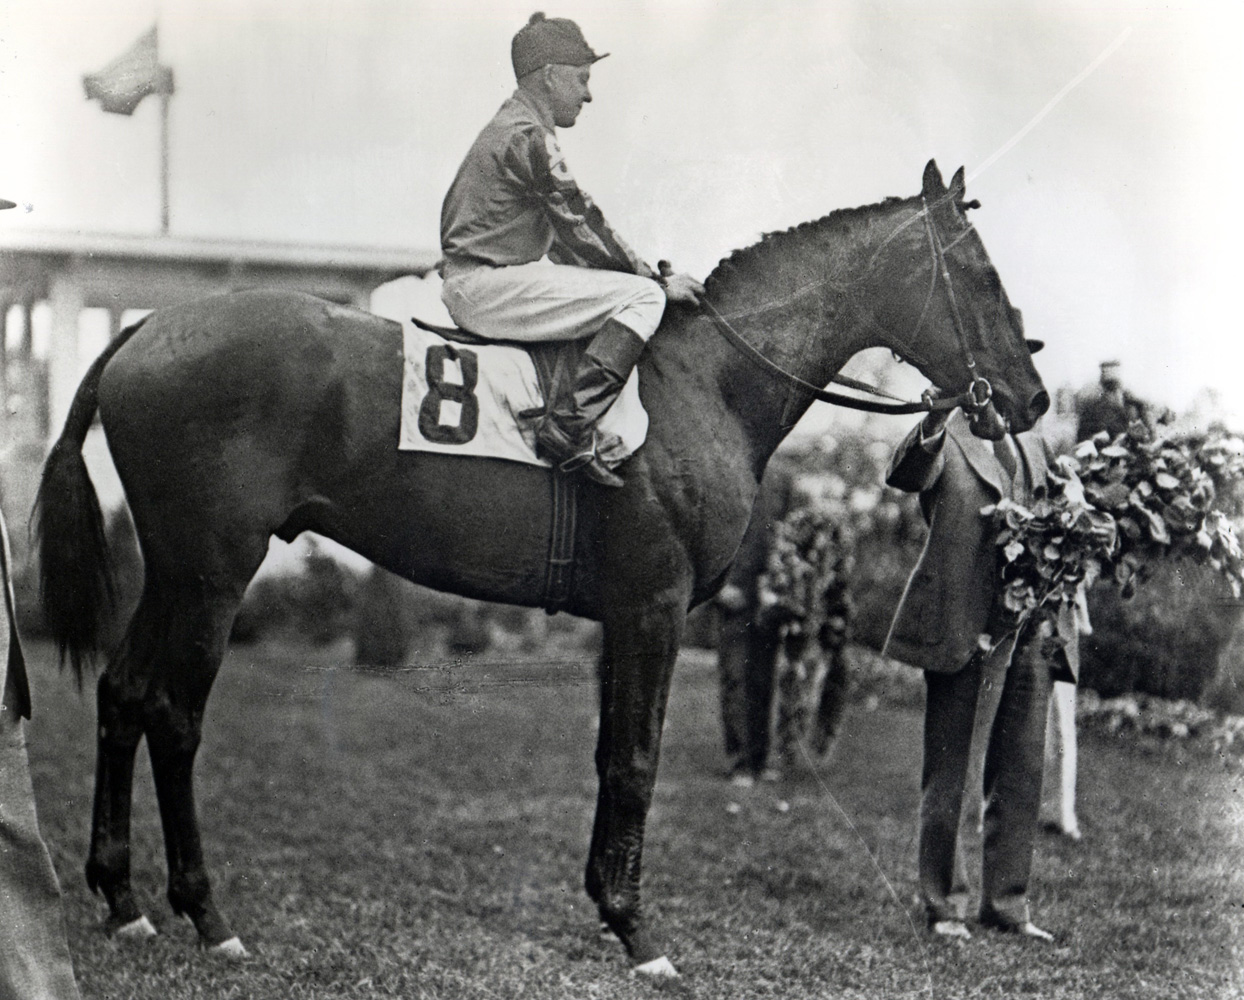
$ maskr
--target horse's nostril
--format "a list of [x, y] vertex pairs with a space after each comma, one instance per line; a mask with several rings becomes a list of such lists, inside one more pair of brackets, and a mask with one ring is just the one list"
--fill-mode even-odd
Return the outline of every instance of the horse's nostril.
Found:
[[1032, 416], [1034, 420], [1045, 414], [1048, 410], [1050, 406], [1050, 398], [1048, 392], [1043, 390], [1036, 393], [1032, 398], [1029, 404], [1029, 412]]

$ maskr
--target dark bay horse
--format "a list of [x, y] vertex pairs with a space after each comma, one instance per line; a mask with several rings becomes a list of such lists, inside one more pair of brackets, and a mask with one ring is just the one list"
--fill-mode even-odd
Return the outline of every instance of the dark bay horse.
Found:
[[[397, 451], [403, 336], [397, 323], [304, 295], [256, 291], [221, 296], [158, 311], [117, 338], [88, 370], [44, 470], [37, 508], [45, 613], [55, 635], [78, 667], [97, 651], [96, 633], [109, 593], [99, 505], [80, 452], [97, 409], [128, 500], [145, 561], [145, 585], [137, 610], [98, 684], [98, 758], [87, 882], [107, 899], [113, 929], [149, 927], [131, 890], [129, 830], [133, 765], [139, 740], [147, 738], [166, 844], [170, 904], [193, 921], [203, 945], [243, 953], [212, 898], [195, 813], [192, 772], [206, 702], [243, 592], [267, 552], [269, 539], [317, 531], [412, 581], [475, 598], [539, 606], [549, 543], [551, 493], [548, 470], [517, 463]], [[812, 398], [727, 342], [705, 313], [671, 309], [641, 362], [641, 397], [652, 421], [646, 444], [625, 464], [622, 490], [582, 486], [571, 613], [603, 622], [596, 811], [586, 869], [586, 891], [641, 971], [670, 975], [665, 945], [640, 907], [641, 855], [672, 671], [688, 609], [715, 594], [739, 545], [765, 464]], [[824, 387], [852, 355], [871, 346], [889, 347], [943, 389], [959, 393], [981, 377], [992, 386], [997, 428], [981, 421], [982, 437], [1030, 428], [1049, 401], [1028, 354], [1020, 319], [965, 212], [962, 168], [947, 187], [930, 161], [920, 195], [834, 214], [766, 238], [724, 260], [707, 280], [708, 298], [755, 349], [792, 374]]]

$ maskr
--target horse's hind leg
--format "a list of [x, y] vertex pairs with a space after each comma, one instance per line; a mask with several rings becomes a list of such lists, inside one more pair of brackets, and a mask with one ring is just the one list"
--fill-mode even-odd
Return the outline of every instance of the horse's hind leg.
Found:
[[125, 936], [148, 936], [155, 932], [133, 897], [130, 875], [130, 824], [133, 770], [137, 747], [143, 733], [143, 708], [155, 656], [154, 642], [158, 634], [159, 608], [154, 594], [147, 588], [130, 623], [124, 641], [99, 679], [97, 691], [97, 766], [90, 851], [86, 867], [86, 879], [92, 891], [102, 892], [110, 908], [107, 929]]
[[174, 912], [192, 920], [203, 945], [234, 957], [246, 954], [214, 902], [202, 852], [193, 791], [193, 765], [201, 737], [203, 713], [227, 643], [229, 631], [244, 585], [220, 589], [181, 580], [167, 585], [166, 645], [160, 668], [148, 690], [142, 713], [163, 828], [168, 866], [168, 898]]

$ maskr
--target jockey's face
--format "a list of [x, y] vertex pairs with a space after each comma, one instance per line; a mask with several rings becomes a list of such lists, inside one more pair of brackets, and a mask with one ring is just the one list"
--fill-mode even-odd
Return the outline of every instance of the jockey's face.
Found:
[[550, 108], [555, 126], [566, 128], [574, 125], [583, 105], [592, 100], [588, 84], [591, 71], [591, 65], [575, 66], [560, 64], [552, 64], [547, 67], [545, 80], [548, 91]]

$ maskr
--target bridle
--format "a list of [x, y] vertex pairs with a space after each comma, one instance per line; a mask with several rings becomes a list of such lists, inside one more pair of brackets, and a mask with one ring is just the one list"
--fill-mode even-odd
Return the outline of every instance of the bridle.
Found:
[[[767, 357], [740, 334], [709, 300], [702, 300], [701, 307], [718, 331], [747, 358], [764, 370], [779, 377], [816, 400], [868, 412], [887, 414], [907, 414], [943, 411], [961, 407], [970, 412], [979, 411], [992, 399], [992, 385], [977, 370], [976, 360], [970, 347], [946, 260], [946, 248], [942, 242], [926, 199], [922, 194], [920, 214], [924, 221], [932, 258], [932, 278], [927, 298], [911, 338], [913, 342], [920, 331], [937, 287], [939, 273], [945, 288], [952, 321], [970, 381], [967, 390], [955, 396], [935, 397], [932, 389], [924, 391], [919, 401], [905, 401], [877, 387], [841, 374], [834, 375], [831, 382], [897, 402], [889, 403], [855, 397], [823, 389], [789, 372]], [[802, 295], [816, 286], [810, 285], [801, 290]], [[764, 311], [764, 306], [754, 312]]]

